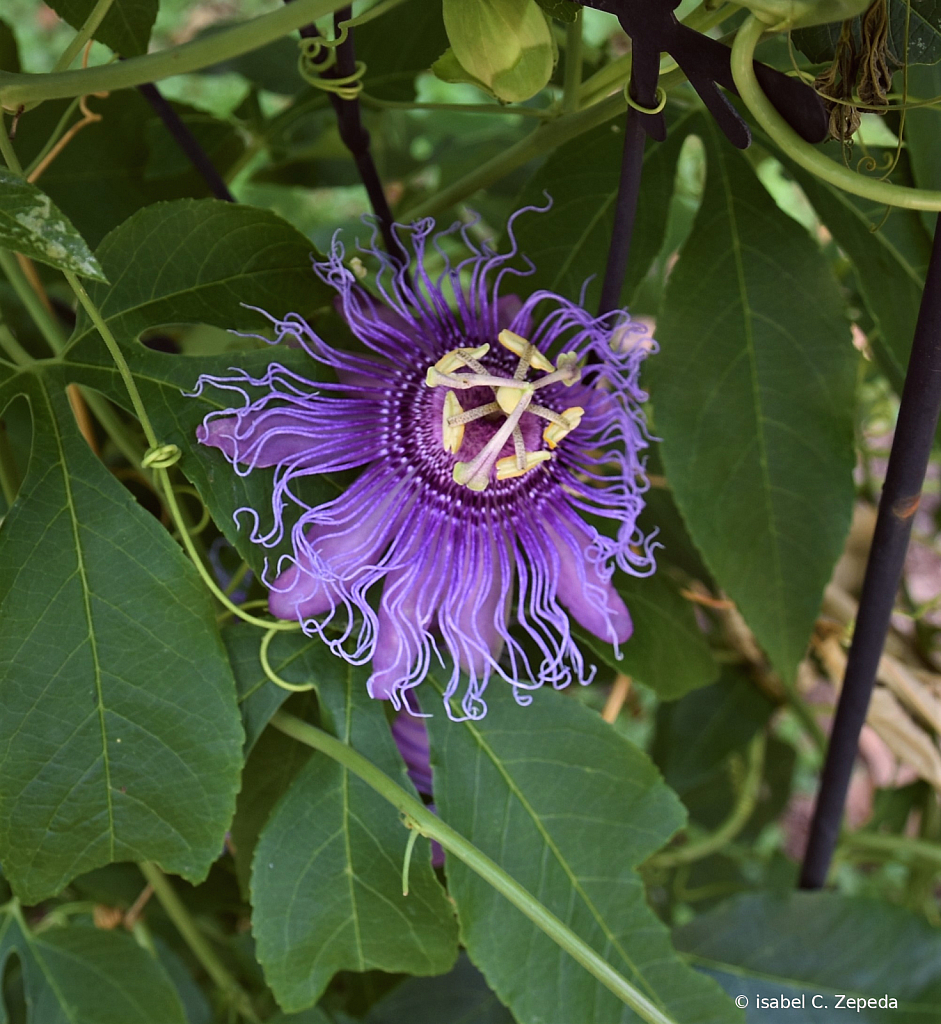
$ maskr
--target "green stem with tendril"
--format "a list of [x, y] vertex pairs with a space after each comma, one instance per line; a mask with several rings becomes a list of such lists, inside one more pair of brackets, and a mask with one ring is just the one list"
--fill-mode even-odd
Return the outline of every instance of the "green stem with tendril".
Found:
[[732, 50], [731, 62], [733, 78], [743, 101], [756, 122], [789, 157], [806, 170], [825, 181], [845, 191], [882, 204], [910, 209], [941, 211], [941, 191], [918, 189], [869, 178], [850, 170], [827, 157], [820, 148], [804, 141], [784, 120], [764, 94], [754, 74], [754, 52], [766, 26], [751, 14], [738, 31]]
[[335, 737], [283, 711], [278, 711], [271, 719], [272, 726], [298, 741], [327, 755], [362, 780], [399, 810], [421, 834], [436, 841], [450, 854], [463, 862], [507, 899], [599, 981], [649, 1024], [673, 1024], [672, 1019], [611, 966], [565, 924], [492, 860], [403, 789], [361, 754]]
[[114, 63], [82, 69], [42, 74], [0, 72], [0, 106], [10, 110], [51, 99], [75, 97], [101, 91], [113, 91], [196, 71], [235, 58], [272, 42], [303, 26], [345, 6], [344, 0], [295, 0], [295, 2], [264, 15], [175, 47]]

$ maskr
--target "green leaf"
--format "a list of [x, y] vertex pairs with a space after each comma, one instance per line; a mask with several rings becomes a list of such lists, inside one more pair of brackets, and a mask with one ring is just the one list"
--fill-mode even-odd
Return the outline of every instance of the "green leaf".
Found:
[[720, 679], [711, 685], [688, 694], [679, 701], [660, 705], [657, 712], [657, 723], [652, 755], [668, 785], [681, 795], [713, 779], [732, 752], [743, 749], [758, 730], [764, 728], [774, 709], [773, 703], [757, 689], [749, 679], [734, 669], [726, 669]]
[[924, 283], [924, 275], [930, 251], [930, 241], [917, 212], [896, 209], [885, 220], [885, 207], [851, 195], [805, 172], [783, 156], [783, 162], [799, 183], [818, 214], [840, 247], [851, 259], [861, 295], [878, 331], [871, 343], [881, 366], [895, 389], [900, 392], [905, 373]]
[[[263, 732], [271, 717], [291, 695], [290, 691], [279, 687], [269, 680], [262, 667], [259, 648], [264, 634], [252, 625], [232, 625], [223, 630], [223, 638], [235, 678], [245, 737], [245, 751], [247, 755]], [[310, 665], [317, 655], [323, 653], [324, 641], [299, 633], [281, 633], [275, 636], [268, 647], [268, 661], [275, 674], [287, 682], [297, 685], [311, 684]]]
[[[152, 29], [158, 12], [159, 0], [115, 0], [94, 34], [95, 39], [105, 44], [121, 56], [130, 57], [146, 53]], [[98, 0], [49, 0], [48, 5], [75, 29], [79, 29], [91, 13]]]
[[[915, 183], [919, 188], [941, 190], [941, 134], [938, 130], [940, 113], [937, 107], [913, 107], [906, 112], [904, 140], [910, 160]], [[941, 63], [930, 67], [919, 66], [910, 68], [908, 74], [908, 87], [912, 95], [925, 98], [941, 96]], [[921, 216], [928, 231], [933, 231], [937, 218], [936, 213], [924, 211]]]
[[[803, 1024], [830, 1024], [841, 1016], [841, 1009], [861, 1024], [921, 1024], [936, 1019], [941, 996], [941, 933], [921, 917], [891, 904], [830, 893], [792, 892], [788, 896], [746, 895], [731, 900], [674, 932], [676, 944], [699, 967], [714, 976], [731, 995], [744, 994], [749, 998], [748, 1024], [778, 1024], [788, 1013]], [[805, 996], [805, 1006], [797, 1011], [757, 1007], [756, 998], [796, 997]], [[848, 999], [891, 997], [898, 1001], [898, 1009], [848, 1006]], [[817, 1007], [812, 1006], [812, 995], [818, 994]], [[847, 997], [839, 1008], [838, 995]]]
[[471, 963], [465, 954], [461, 954], [453, 969], [447, 974], [432, 978], [410, 978], [374, 1004], [365, 1018], [363, 1024], [439, 1024], [514, 1024], [514, 1018], [489, 989], [483, 976]]
[[[94, 286], [89, 292], [118, 341], [132, 343], [146, 328], [164, 324], [205, 323], [234, 330], [258, 331], [264, 321], [244, 304], [257, 305], [280, 317], [290, 311], [309, 316], [332, 301], [334, 292], [315, 277], [310, 266], [313, 247], [307, 239], [274, 213], [219, 200], [181, 200], [171, 203], [159, 203], [142, 210], [108, 235], [95, 253], [114, 284]], [[96, 330], [84, 312], [79, 317], [70, 345], [80, 346], [83, 341], [98, 339]]]
[[535, 0], [538, 4], [547, 15], [563, 23], [574, 23], [582, 6], [572, 0]]
[[16, 37], [10, 25], [4, 20], [0, 18], [0, 66], [4, 71], [17, 73], [21, 72], [21, 67]]
[[[97, 246], [106, 234], [147, 205], [183, 197], [202, 197], [209, 194], [209, 186], [199, 173], [176, 157], [177, 145], [145, 99], [135, 90], [122, 90], [107, 97], [87, 96], [88, 108], [102, 119], [81, 129], [44, 172], [40, 180], [44, 190], [64, 212], [91, 246]], [[67, 109], [68, 100], [47, 102], [21, 116], [17, 131], [17, 150], [25, 166], [35, 158]], [[206, 140], [205, 125], [196, 126], [202, 141], [211, 141], [217, 169], [224, 174], [245, 148], [226, 125], [228, 142], [220, 147], [219, 130], [213, 127], [214, 139]], [[156, 161], [162, 161], [161, 150], [183, 173], [159, 177], [147, 176]]]
[[[119, 930], [105, 931], [86, 926], [46, 929], [36, 936], [27, 929], [18, 913], [11, 913], [8, 908], [6, 914], [0, 915], [0, 976], [9, 957], [15, 954], [21, 963], [29, 1024], [143, 1024], [186, 1024], [183, 1008], [171, 982], [156, 960], [137, 944], [130, 935]], [[0, 1002], [0, 1018], [6, 1023], [7, 1017]]]
[[609, 666], [631, 676], [652, 689], [663, 699], [671, 700], [712, 682], [718, 674], [718, 668], [705, 637], [697, 624], [692, 605], [679, 594], [676, 587], [661, 571], [654, 576], [641, 579], [619, 574], [615, 579], [616, 587], [628, 606], [634, 625], [634, 633], [628, 642], [621, 646], [621, 660], [616, 658], [612, 647], [585, 631], [577, 628], [580, 639]]
[[[941, 60], [941, 0], [914, 0], [910, 4], [903, 0], [888, 0], [888, 48], [899, 65], [906, 61], [910, 64], [934, 64]], [[814, 63], [829, 63], [833, 60], [836, 46], [841, 32], [841, 21], [793, 31], [794, 44]], [[856, 16], [853, 20], [853, 34], [858, 50], [861, 37], [861, 18]]]
[[218, 854], [233, 811], [241, 761], [242, 736], [232, 680], [206, 592], [177, 544], [96, 459], [77, 430], [60, 380], [31, 377], [10, 383], [0, 395], [0, 409], [17, 389], [27, 394], [34, 423], [32, 457], [18, 500], [0, 529], [0, 795], [0, 860], [16, 894], [31, 903], [55, 894], [76, 875], [112, 861], [149, 859], [195, 882], [204, 878]]
[[[521, 249], [536, 265], [536, 274], [520, 283], [527, 289], [545, 288], [575, 298], [591, 276], [585, 295], [585, 307], [594, 309], [599, 299], [613, 224], [624, 136], [621, 127], [606, 123], [557, 149], [532, 177], [520, 198], [519, 206], [545, 206], [547, 195], [553, 204], [547, 213], [527, 215], [518, 221], [515, 231]], [[691, 123], [689, 114], [672, 123], [666, 143], [647, 142], [641, 190], [633, 236], [631, 260], [621, 293], [621, 301], [627, 305], [658, 252], [665, 232], [679, 154]]]
[[[646, 756], [592, 712], [563, 694], [540, 689], [526, 709], [516, 705], [510, 687], [494, 683], [487, 693], [489, 712], [481, 721], [456, 724], [440, 713], [429, 720], [436, 805], [442, 818], [493, 859], [679, 1024], [740, 1021], [741, 1015], [715, 988], [685, 965], [673, 952], [666, 929], [647, 906], [642, 881], [632, 870], [666, 842], [684, 822], [684, 811]], [[449, 891], [458, 908], [463, 943], [492, 988], [521, 1024], [543, 1021], [577, 1021], [581, 1024], [612, 1024], [637, 1020], [633, 1013], [482, 879], [454, 857], [446, 858]]]
[[418, 74], [429, 69], [433, 63], [447, 48], [448, 40], [443, 21], [441, 0], [422, 0], [421, 4], [413, 5], [408, 14], [407, 31], [396, 34], [396, 46], [389, 46], [389, 32], [394, 31], [393, 22], [397, 15], [393, 13], [390, 17], [381, 17], [355, 28], [357, 58], [366, 63], [365, 88], [370, 95], [392, 100], [411, 100], [415, 94], [415, 80]]
[[76, 229], [45, 193], [19, 176], [0, 166], [0, 246], [10, 249], [59, 269], [73, 272], [78, 275], [102, 281], [106, 280], [100, 265]]
[[[408, 897], [402, 896], [401, 873], [408, 833], [395, 809], [369, 787], [326, 756], [316, 753], [301, 771], [275, 809], [259, 840], [252, 871], [253, 925], [259, 962], [281, 1007], [292, 1012], [315, 1004], [332, 976], [339, 970], [380, 970], [425, 975], [444, 973], [453, 965], [457, 953], [454, 915], [432, 871], [427, 840], [419, 839], [411, 863]], [[308, 662], [310, 677], [316, 682], [323, 726], [358, 750], [367, 751], [371, 761], [413, 793], [387, 724], [383, 704], [367, 697], [365, 670], [351, 668], [322, 647]]]
[[656, 332], [662, 348], [647, 370], [662, 458], [677, 505], [711, 573], [734, 601], [781, 674], [791, 679], [808, 641], [827, 580], [843, 546], [853, 504], [853, 414], [856, 359], [839, 291], [829, 266], [805, 231], [775, 205], [743, 157], [719, 139], [712, 121], [700, 120], [708, 157], [706, 191], [696, 222], [669, 282]]
[[[232, 520], [237, 508], [270, 509], [272, 470], [259, 470], [240, 478], [219, 452], [196, 444], [195, 428], [209, 412], [241, 405], [241, 398], [230, 391], [207, 388], [202, 396], [184, 398], [202, 373], [230, 377], [234, 356], [183, 357], [154, 352], [137, 343], [138, 336], [146, 329], [170, 323], [199, 323], [261, 334], [270, 331], [270, 322], [247, 305], [270, 309], [275, 316], [294, 311], [312, 320], [335, 294], [310, 270], [311, 243], [272, 212], [210, 200], [183, 200], [144, 209], [108, 236], [97, 251], [114, 284], [90, 289], [93, 298], [124, 350], [151, 419], [163, 442], [177, 444], [185, 454], [179, 467], [193, 481], [216, 522], [258, 573], [263, 570], [266, 552], [247, 541], [249, 529], [244, 517], [238, 525]], [[68, 352], [70, 378], [96, 388], [127, 408], [127, 392], [89, 319], [80, 315]], [[261, 377], [272, 360], [309, 377], [316, 377], [317, 366], [304, 351], [281, 346], [274, 350], [238, 352], [237, 363], [248, 372]], [[336, 497], [338, 483], [330, 477], [312, 481], [311, 496]]]
[[[259, 837], [269, 819], [274, 808], [311, 756], [311, 749], [272, 730], [266, 730], [249, 753], [242, 775], [242, 787], [238, 796], [235, 816], [230, 830], [234, 845], [236, 874], [240, 888], [247, 900], [250, 895], [252, 861]], [[310, 693], [294, 699], [290, 706], [293, 712], [306, 718], [316, 701]], [[269, 689], [277, 689], [270, 681]]]

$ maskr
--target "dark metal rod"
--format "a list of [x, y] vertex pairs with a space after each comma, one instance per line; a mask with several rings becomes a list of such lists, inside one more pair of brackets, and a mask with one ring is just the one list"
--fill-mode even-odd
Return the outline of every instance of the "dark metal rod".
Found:
[[235, 201], [224, 180], [203, 148], [172, 106], [163, 96], [154, 83], [146, 83], [137, 87], [140, 92], [164, 124], [179, 147], [205, 181], [216, 198], [229, 202]]
[[[402, 262], [407, 264], [408, 258], [393, 230], [394, 219], [370, 147], [370, 134], [362, 123], [361, 108], [358, 98], [345, 99], [331, 91], [329, 97], [336, 113], [340, 138], [353, 158], [377, 220], [387, 252]], [[336, 49], [336, 64], [323, 77], [345, 78], [354, 74], [356, 68], [355, 47], [352, 28], [348, 28], [347, 37]], [[351, 5], [337, 11], [334, 16], [335, 35], [339, 36], [342, 23], [352, 19]], [[300, 35], [305, 38], [317, 38], [320, 33], [314, 24], [300, 28]]]
[[914, 516], [920, 501], [920, 496], [941, 409], [941, 213], [939, 217], [900, 403], [899, 415], [889, 460], [841, 694], [839, 699], [799, 883], [802, 889], [819, 889], [824, 885], [838, 837], [850, 778], [902, 572]]
[[629, 105], [624, 130], [625, 134], [615, 214], [598, 312], [599, 316], [618, 308], [629, 260], [642, 174], [646, 135], [639, 112]]

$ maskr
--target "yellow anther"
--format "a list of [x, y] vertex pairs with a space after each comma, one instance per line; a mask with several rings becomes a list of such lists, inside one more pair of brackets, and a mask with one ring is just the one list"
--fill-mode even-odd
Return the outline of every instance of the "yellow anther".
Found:
[[533, 390], [532, 386], [524, 384], [510, 385], [497, 388], [495, 396], [496, 401], [502, 411], [508, 416], [513, 413], [519, 403], [524, 392]]
[[450, 419], [461, 414], [463, 410], [454, 391], [448, 391], [445, 396], [442, 419], [442, 433], [444, 450], [455, 455], [460, 450], [463, 440], [465, 429], [464, 424], [451, 425]]
[[558, 357], [557, 364], [557, 370], [564, 375], [562, 381], [567, 387], [573, 385], [579, 381], [581, 374], [580, 370], [577, 365], [579, 358], [576, 353], [563, 353]]
[[367, 275], [367, 271], [361, 259], [357, 256], [353, 256], [349, 261], [350, 268], [359, 281], [365, 279]]
[[474, 491], [484, 491], [488, 485], [488, 474], [482, 474], [476, 478], [470, 480], [470, 471], [473, 463], [465, 462], [456, 462], [453, 468], [452, 475], [455, 482], [461, 485], [465, 486]]
[[527, 452], [525, 456], [525, 464], [524, 468], [519, 468], [516, 456], [509, 456], [496, 461], [497, 479], [501, 480], [519, 477], [530, 471], [540, 464], [553, 458], [552, 452], [541, 450], [534, 452]]
[[566, 426], [553, 422], [549, 423], [543, 431], [543, 439], [549, 445], [550, 449], [554, 449], [560, 441], [579, 425], [584, 412], [583, 407], [572, 407], [565, 410], [561, 415], [562, 419], [566, 421]]
[[530, 366], [537, 370], [552, 372], [555, 368], [547, 358], [526, 339], [504, 328], [497, 337], [501, 345], [519, 357], [526, 359]]
[[476, 348], [458, 348], [448, 353], [435, 363], [434, 367], [442, 373], [451, 373], [467, 365], [469, 360], [478, 360], [489, 352], [490, 346], [486, 343]]

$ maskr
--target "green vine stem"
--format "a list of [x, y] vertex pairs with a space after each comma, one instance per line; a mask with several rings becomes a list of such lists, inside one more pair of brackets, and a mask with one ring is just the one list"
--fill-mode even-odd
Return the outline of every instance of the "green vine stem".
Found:
[[295, 2], [264, 15], [172, 48], [96, 67], [43, 74], [0, 72], [0, 107], [10, 110], [51, 99], [70, 98], [96, 92], [130, 88], [176, 75], [190, 73], [239, 56], [268, 44], [307, 24], [344, 7], [344, 0], [295, 0]]
[[571, 112], [576, 110], [578, 106], [578, 96], [581, 83], [583, 65], [582, 42], [582, 22], [583, 16], [582, 9], [578, 8], [574, 20], [566, 28], [566, 36], [563, 91], [561, 104], [563, 112]]
[[901, 861], [920, 860], [934, 864], [937, 870], [941, 870], [941, 843], [890, 834], [860, 831], [852, 833], [844, 833], [840, 840], [840, 852], [856, 855], [864, 855], [880, 856]]
[[918, 210], [941, 211], [941, 191], [918, 189], [869, 178], [850, 170], [828, 157], [818, 148], [801, 139], [778, 113], [763, 92], [754, 74], [753, 63], [755, 49], [765, 29], [764, 24], [750, 14], [737, 33], [732, 50], [731, 65], [733, 77], [742, 99], [754, 119], [787, 155], [807, 171], [841, 189], [880, 204]]
[[330, 757], [365, 782], [400, 811], [423, 836], [436, 841], [450, 854], [463, 862], [505, 897], [556, 943], [649, 1024], [674, 1024], [665, 1013], [611, 966], [559, 919], [492, 860], [403, 789], [354, 749], [330, 734], [280, 710], [271, 718], [271, 724], [286, 735]]
[[672, 868], [699, 860], [719, 851], [738, 835], [750, 818], [755, 808], [761, 788], [766, 744], [766, 738], [764, 732], [759, 732], [750, 743], [747, 753], [745, 778], [742, 782], [736, 803], [728, 818], [713, 832], [674, 850], [668, 850], [651, 858], [647, 865], [657, 868]]
[[259, 1022], [248, 995], [229, 972], [198, 928], [184, 903], [177, 894], [169, 880], [155, 863], [143, 862], [138, 865], [141, 872], [153, 889], [155, 895], [166, 913], [191, 951], [212, 980], [226, 995], [229, 1001], [250, 1021]]
[[68, 68], [76, 56], [93, 36], [111, 7], [115, 0], [98, 0], [78, 32], [63, 52], [53, 68], [54, 73]]

